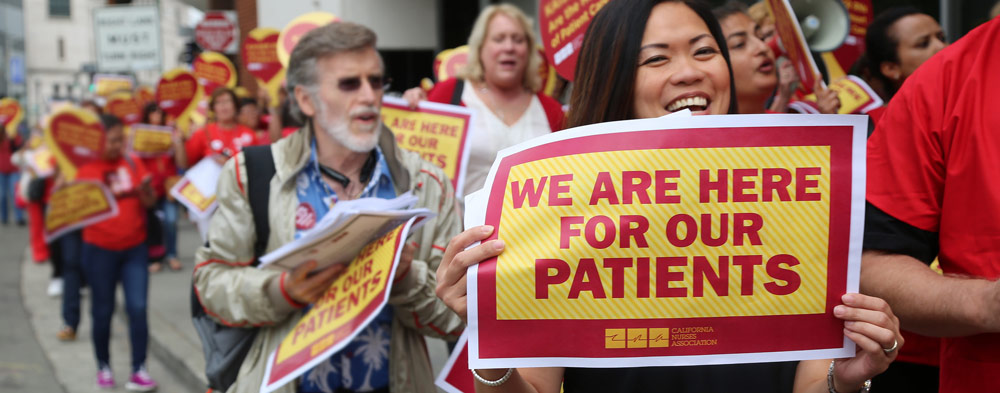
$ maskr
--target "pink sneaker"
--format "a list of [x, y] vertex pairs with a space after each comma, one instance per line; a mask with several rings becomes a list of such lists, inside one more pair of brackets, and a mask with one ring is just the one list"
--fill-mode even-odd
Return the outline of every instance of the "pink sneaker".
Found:
[[103, 389], [111, 389], [115, 387], [115, 383], [112, 372], [110, 368], [105, 367], [99, 369], [96, 375], [96, 383], [98, 388]]
[[144, 366], [132, 374], [128, 382], [125, 384], [125, 388], [130, 391], [146, 392], [155, 390], [157, 386], [156, 382], [150, 377]]

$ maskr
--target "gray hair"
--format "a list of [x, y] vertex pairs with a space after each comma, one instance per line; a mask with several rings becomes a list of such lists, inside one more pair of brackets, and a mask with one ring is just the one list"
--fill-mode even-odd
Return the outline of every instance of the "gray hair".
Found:
[[303, 36], [293, 49], [289, 61], [286, 79], [286, 88], [289, 94], [291, 115], [298, 121], [305, 123], [307, 117], [301, 110], [296, 100], [294, 91], [297, 86], [301, 86], [307, 90], [311, 96], [315, 97], [318, 91], [317, 68], [316, 64], [318, 59], [340, 53], [368, 48], [375, 48], [377, 36], [371, 29], [359, 24], [341, 21], [315, 28]]

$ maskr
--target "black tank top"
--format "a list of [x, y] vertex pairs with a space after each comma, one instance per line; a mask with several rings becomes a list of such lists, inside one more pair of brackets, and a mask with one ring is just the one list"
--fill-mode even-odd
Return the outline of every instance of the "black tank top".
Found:
[[564, 393], [600, 392], [605, 393], [630, 393], [649, 392], [672, 393], [777, 393], [792, 392], [798, 362], [782, 362], [727, 365], [596, 369], [588, 368], [566, 368], [564, 376]]

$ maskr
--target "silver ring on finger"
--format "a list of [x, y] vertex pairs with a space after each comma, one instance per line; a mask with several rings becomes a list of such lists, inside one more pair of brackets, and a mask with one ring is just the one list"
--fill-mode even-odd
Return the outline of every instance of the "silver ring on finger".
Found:
[[884, 348], [882, 349], [886, 355], [888, 355], [897, 350], [899, 346], [898, 340], [894, 339], [894, 341], [893, 345], [889, 348]]

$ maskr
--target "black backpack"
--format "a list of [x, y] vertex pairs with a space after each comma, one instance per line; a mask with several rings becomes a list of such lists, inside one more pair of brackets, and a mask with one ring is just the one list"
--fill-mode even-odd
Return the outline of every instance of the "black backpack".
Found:
[[[205, 312], [197, 297], [192, 282], [191, 299], [192, 321], [201, 340], [206, 362], [206, 374], [210, 389], [224, 393], [235, 381], [240, 368], [256, 336], [258, 328], [229, 327], [218, 323]], [[269, 233], [268, 213], [269, 185], [275, 171], [271, 147], [267, 145], [243, 148], [247, 178], [247, 192], [256, 231], [256, 239], [254, 245], [254, 260], [251, 265], [255, 267], [259, 264], [259, 258], [265, 252]]]

